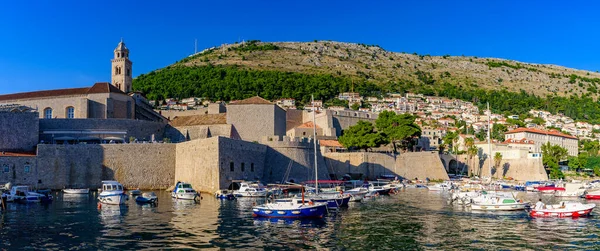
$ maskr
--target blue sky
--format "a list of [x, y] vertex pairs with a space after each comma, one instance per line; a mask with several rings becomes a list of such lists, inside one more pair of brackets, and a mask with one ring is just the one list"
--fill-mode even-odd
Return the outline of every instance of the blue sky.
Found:
[[50, 89], [92, 86], [93, 82], [110, 82], [110, 61], [113, 51], [122, 36], [130, 49], [134, 76], [171, 64], [192, 53], [194, 49], [194, 39], [198, 39], [199, 50], [220, 44], [252, 39], [267, 41], [297, 41], [330, 40], [380, 45], [390, 51], [437, 55], [463, 55], [512, 59], [526, 62], [552, 64], [595, 71], [600, 69], [599, 14], [600, 2], [592, 1], [354, 1], [156, 1], [59, 1], [42, 0], [38, 1], [0, 1], [0, 94]]

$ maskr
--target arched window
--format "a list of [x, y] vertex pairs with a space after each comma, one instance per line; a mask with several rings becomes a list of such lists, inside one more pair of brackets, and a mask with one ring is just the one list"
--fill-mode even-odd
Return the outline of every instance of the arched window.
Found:
[[73, 119], [74, 117], [74, 107], [70, 106], [66, 108], [66, 118]]
[[119, 68], [117, 67], [115, 67], [115, 75], [118, 75], [119, 73], [118, 74]]
[[120, 58], [120, 53], [117, 53], [117, 58]]
[[47, 119], [51, 119], [52, 117], [52, 109], [50, 108], [45, 108], [44, 111], [44, 118]]

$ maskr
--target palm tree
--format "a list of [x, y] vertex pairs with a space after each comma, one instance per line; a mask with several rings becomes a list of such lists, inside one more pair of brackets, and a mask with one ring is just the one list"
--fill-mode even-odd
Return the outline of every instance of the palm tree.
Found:
[[499, 172], [498, 170], [503, 157], [501, 153], [500, 152], [496, 152], [494, 156], [494, 166], [497, 174]]
[[[464, 145], [466, 149], [466, 153], [469, 160], [469, 163], [472, 158], [471, 154], [470, 154], [469, 150], [474, 144], [474, 139], [470, 137], [466, 137], [464, 141]], [[470, 163], [467, 164], [470, 166]]]
[[[477, 155], [479, 150], [475, 145], [471, 145], [467, 150], [467, 154], [469, 157], [470, 163], [471, 161], [470, 165], [472, 165], [472, 161], [473, 157]], [[473, 171], [475, 171], [475, 168], [473, 168]], [[478, 174], [476, 175], [479, 175], [479, 171], [477, 172]]]

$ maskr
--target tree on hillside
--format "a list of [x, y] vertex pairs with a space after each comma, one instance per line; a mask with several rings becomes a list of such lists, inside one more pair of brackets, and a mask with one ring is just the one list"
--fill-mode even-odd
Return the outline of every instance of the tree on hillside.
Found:
[[505, 138], [505, 134], [504, 133], [509, 130], [508, 129], [505, 125], [501, 124], [494, 124], [492, 130], [492, 136], [491, 134], [492, 139], [499, 140], [497, 141], [503, 142]]
[[401, 148], [406, 150], [413, 143], [412, 138], [421, 135], [421, 129], [415, 122], [416, 117], [412, 115], [408, 114], [397, 114], [391, 111], [382, 111], [375, 122], [377, 130], [386, 136], [387, 140], [392, 143], [395, 154], [397, 151], [396, 144], [400, 143]]
[[550, 178], [557, 179], [564, 178], [564, 175], [560, 169], [558, 162], [565, 159], [568, 155], [568, 151], [564, 148], [558, 145], [551, 145], [549, 142], [541, 146], [542, 154], [542, 160], [544, 165], [546, 169], [550, 170]]
[[339, 137], [339, 141], [344, 147], [349, 148], [366, 149], [378, 147], [389, 142], [383, 134], [379, 132], [375, 132], [373, 124], [369, 122], [360, 120], [356, 125], [350, 127], [346, 130], [343, 131], [343, 135]]
[[494, 168], [496, 173], [499, 173], [499, 168], [503, 157], [501, 153], [500, 152], [496, 152], [494, 156]]
[[350, 108], [352, 108], [350, 109], [357, 111], [355, 110], [359, 110], [360, 106], [360, 104], [358, 103], [353, 103]]
[[457, 141], [458, 143], [459, 136], [457, 132], [447, 132], [442, 139], [443, 143], [443, 144], [447, 145], [452, 153], [456, 153], [458, 150]]

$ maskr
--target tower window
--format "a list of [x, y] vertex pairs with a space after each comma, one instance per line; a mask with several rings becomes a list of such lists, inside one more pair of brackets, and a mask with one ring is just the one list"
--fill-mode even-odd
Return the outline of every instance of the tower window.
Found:
[[70, 119], [73, 119], [74, 117], [74, 107], [70, 106], [71, 107], [67, 107], [66, 110], [66, 115], [67, 115], [66, 117]]
[[120, 53], [117, 53], [117, 58], [120, 58]]
[[251, 163], [251, 169], [250, 167], [251, 172], [254, 172], [254, 163]]
[[128, 67], [127, 72], [127, 76], [131, 76], [131, 71]]
[[230, 162], [230, 171], [233, 172], [234, 170], [234, 163], [232, 162]]
[[48, 108], [44, 109], [44, 118], [47, 119], [51, 119], [52, 117], [52, 110], [51, 108]]
[[241, 171], [244, 172], [245, 170], [245, 164], [243, 163], [241, 163]]

